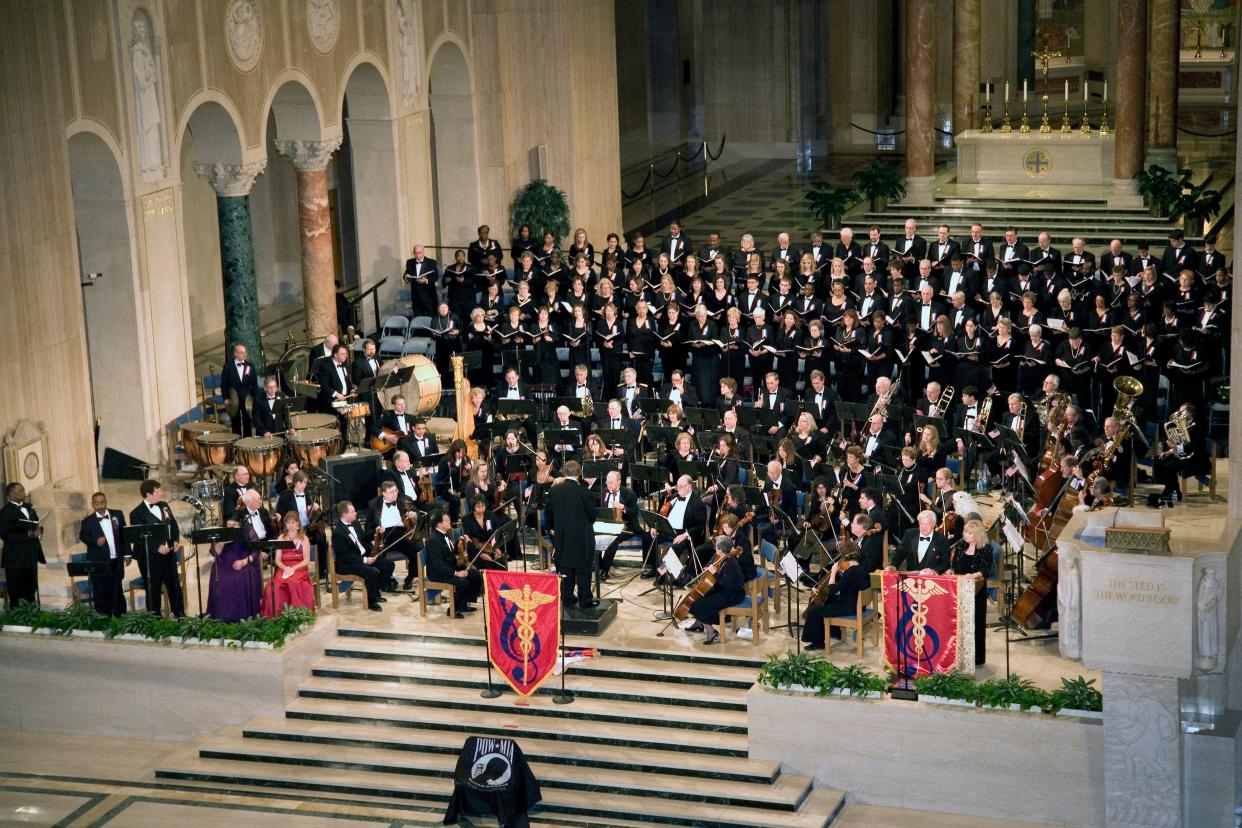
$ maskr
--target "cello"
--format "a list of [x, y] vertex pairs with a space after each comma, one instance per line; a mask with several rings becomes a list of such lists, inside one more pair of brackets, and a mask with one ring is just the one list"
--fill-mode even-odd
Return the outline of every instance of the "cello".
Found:
[[[697, 600], [708, 595], [716, 583], [720, 569], [725, 559], [739, 556], [743, 550], [741, 543], [735, 543], [733, 549], [727, 554], [717, 552], [712, 562], [706, 566], [694, 583], [690, 585], [682, 596], [674, 610], [674, 618], [678, 621], [683, 621], [688, 616], [691, 605]], [[737, 536], [743, 526], [753, 518], [754, 512], [749, 512], [738, 520], [733, 538]]]
[[1073, 497], [1069, 480], [1064, 485], [1055, 511], [1050, 516], [1046, 513], [1026, 527], [1026, 537], [1041, 551], [1048, 549], [1037, 561], [1035, 578], [1015, 603], [1009, 617], [1025, 629], [1035, 629], [1043, 626], [1056, 604], [1059, 557], [1054, 541], [1071, 518], [1077, 499]]

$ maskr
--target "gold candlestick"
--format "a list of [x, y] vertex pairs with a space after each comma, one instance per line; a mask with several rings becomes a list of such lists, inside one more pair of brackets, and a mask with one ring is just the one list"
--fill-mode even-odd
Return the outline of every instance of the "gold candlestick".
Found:
[[1080, 128], [1080, 133], [1084, 136], [1090, 136], [1091, 132], [1091, 125], [1088, 116], [1087, 108], [1088, 104], [1084, 101], [1083, 105], [1082, 118]]
[[1105, 106], [1098, 132], [1101, 138], [1108, 135], [1110, 131], [1108, 120], [1107, 108]]
[[1048, 110], [1049, 96], [1045, 93], [1042, 97], [1042, 109], [1041, 124], [1039, 130], [1040, 134], [1047, 134], [1051, 132]]
[[1003, 118], [1000, 132], [1004, 134], [1008, 134], [1012, 132], [1012, 128], [1009, 111], [1009, 103], [1006, 99], [1003, 109]]
[[984, 109], [983, 118], [980, 129], [981, 133], [993, 133], [992, 116], [992, 106], [990, 101], [985, 101], [983, 105]]

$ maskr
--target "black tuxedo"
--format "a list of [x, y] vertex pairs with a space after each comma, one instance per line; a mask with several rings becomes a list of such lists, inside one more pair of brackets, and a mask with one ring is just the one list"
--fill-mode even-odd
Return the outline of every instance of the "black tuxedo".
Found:
[[289, 422], [286, 397], [278, 393], [273, 403], [269, 403], [266, 394], [261, 394], [254, 399], [252, 413], [253, 430], [256, 435], [261, 436], [272, 434], [288, 430]]
[[[394, 467], [390, 467], [381, 474], [380, 481], [381, 486], [385, 481], [390, 481], [396, 484], [399, 494], [409, 497], [416, 501], [418, 496], [418, 482], [414, 467], [403, 473]], [[408, 482], [409, 491], [407, 491], [404, 481]]]
[[250, 412], [248, 408], [249, 401], [260, 395], [257, 373], [252, 363], [248, 361], [243, 362], [242, 374], [239, 374], [235, 359], [229, 358], [221, 371], [221, 394], [227, 402], [233, 393], [237, 398], [238, 415], [230, 418], [233, 432], [243, 436], [251, 436], [253, 432]]
[[[1017, 259], [1027, 260], [1031, 259], [1029, 247], [1018, 240], [1011, 246], [1003, 242], [998, 245], [996, 257], [1000, 263], [999, 273], [1006, 273], [1010, 275], [1016, 275]], [[1005, 265], [1007, 255], [1014, 260], [1013, 264]], [[1012, 256], [1008, 254], [1012, 248]]]
[[890, 561], [890, 565], [894, 566], [898, 571], [909, 572], [931, 569], [941, 575], [950, 568], [950, 542], [942, 535], [933, 531], [930, 543], [923, 558], [919, 558], [918, 550], [920, 537], [918, 528], [914, 527], [906, 531]]
[[1106, 279], [1111, 278], [1112, 269], [1119, 265], [1125, 268], [1127, 275], [1136, 275], [1133, 270], [1133, 256], [1123, 250], [1119, 255], [1115, 256], [1110, 252], [1101, 256], [1099, 262], [1101, 271], [1103, 272]]
[[316, 377], [319, 386], [318, 401], [321, 411], [328, 413], [333, 411], [334, 392], [347, 395], [353, 390], [354, 384], [350, 376], [350, 368], [343, 363], [340, 367], [342, 372], [337, 372], [337, 366], [334, 360], [327, 359], [320, 362]]
[[661, 243], [658, 253], [665, 253], [669, 254], [670, 267], [679, 268], [683, 266], [685, 256], [692, 252], [692, 246], [690, 241], [683, 233], [675, 239], [671, 236], [664, 239]]
[[[926, 239], [916, 233], [910, 240], [904, 235], [896, 239], [892, 254], [900, 257], [903, 261], [903, 273], [908, 283], [918, 274], [918, 262], [927, 257], [928, 247]], [[906, 256], [912, 257], [913, 261], [904, 261]]]
[[787, 404], [792, 398], [791, 392], [783, 387], [779, 387], [775, 394], [775, 405], [772, 404], [772, 396], [765, 383], [760, 391], [756, 391], [757, 408], [761, 410], [774, 410], [777, 414], [776, 423], [781, 430], [790, 425], [791, 415], [786, 410]]
[[1181, 270], [1196, 270], [1198, 262], [1197, 253], [1187, 244], [1183, 244], [1179, 249], [1170, 245], [1164, 250], [1160, 262], [1161, 273], [1176, 279]]
[[144, 501], [140, 503], [129, 513], [129, 522], [131, 526], [164, 524], [168, 530], [168, 542], [170, 550], [166, 555], [158, 551], [159, 544], [152, 544], [149, 550], [143, 545], [137, 545], [132, 552], [147, 586], [148, 604], [147, 609], [157, 615], [161, 613], [163, 588], [168, 590], [170, 610], [175, 617], [184, 617], [183, 597], [178, 571], [177, 557], [170, 546], [180, 540], [179, 526], [166, 501], [160, 501], [154, 505], [162, 517], [156, 517]]
[[429, 580], [454, 584], [454, 611], [459, 613], [478, 597], [482, 584], [482, 577], [477, 570], [468, 570], [465, 577], [457, 577], [456, 549], [451, 537], [435, 529], [431, 529], [425, 548], [426, 560], [425, 572]]
[[940, 263], [945, 269], [949, 268], [952, 257], [956, 254], [961, 252], [961, 245], [955, 240], [950, 238], [942, 244], [938, 239], [928, 243], [928, 249], [927, 258], [931, 260], [934, 266]]
[[[698, 395], [695, 389], [688, 383], [683, 383], [681, 391], [681, 401], [680, 406], [683, 411], [688, 407], [698, 407], [699, 403]], [[662, 389], [661, 394], [661, 399], [669, 399], [669, 395], [672, 389], [671, 383], [666, 383]]]
[[873, 244], [869, 240], [861, 245], [861, 250], [863, 257], [871, 256], [875, 264], [879, 282], [883, 282], [887, 277], [887, 263], [892, 255], [892, 251], [888, 244], [882, 241]]
[[398, 447], [408, 453], [412, 460], [415, 460], [440, 453], [439, 447], [433, 434], [428, 429], [424, 434], [423, 440], [425, 441], [421, 450], [418, 440], [412, 431], [398, 441]]
[[0, 539], [3, 543], [3, 551], [0, 555], [0, 564], [5, 570], [9, 607], [16, 607], [21, 601], [38, 602], [38, 583], [37, 564], [46, 563], [39, 538], [30, 538], [27, 533], [34, 527], [21, 522], [25, 520], [38, 521], [38, 514], [30, 503], [23, 504], [29, 517], [24, 517], [20, 507], [9, 501], [0, 511]]
[[977, 242], [969, 237], [962, 242], [961, 249], [965, 256], [975, 256], [975, 260], [968, 257], [965, 265], [967, 269], [982, 274], [986, 262], [996, 257], [993, 243], [985, 238], [980, 238]]
[[258, 491], [257, 486], [251, 482], [244, 487], [239, 486], [235, 480], [231, 479], [222, 486], [221, 519], [227, 520], [233, 517], [236, 512], [244, 508], [238, 504], [241, 497], [248, 490]]
[[[943, 272], [942, 285], [945, 295], [951, 299], [956, 290], [963, 292], [968, 300], [974, 297], [978, 289], [978, 277], [970, 267], [964, 267], [959, 276], [952, 271], [950, 266]], [[955, 285], [955, 276], [957, 276]]]
[[368, 607], [378, 608], [382, 585], [392, 578], [394, 563], [385, 556], [368, 565], [363, 558], [372, 555], [372, 550], [366, 548], [369, 541], [362, 533], [357, 523], [351, 524], [358, 542], [354, 542], [346, 525], [339, 520], [333, 525], [331, 545], [334, 569], [338, 576], [345, 575], [354, 575], [362, 578], [366, 592]]
[[[847, 274], [854, 275], [862, 271], [862, 249], [857, 241], [852, 241], [848, 246], [838, 241], [834, 247], [834, 257], [842, 259]], [[795, 266], [794, 270], [799, 269]]]
[[597, 501], [588, 488], [575, 478], [562, 478], [553, 483], [548, 494], [547, 521], [554, 534], [555, 561], [558, 573], [565, 575], [562, 584], [562, 600], [567, 605], [576, 598], [580, 605], [590, 601], [590, 570], [595, 548], [594, 523]]
[[323, 344], [312, 349], [308, 357], [307, 370], [306, 377], [312, 378], [317, 376], [320, 362], [326, 359], [331, 359], [331, 354], [325, 351]]
[[[403, 274], [403, 278], [411, 288], [412, 311], [414, 316], [429, 316], [434, 314], [436, 309], [436, 287], [440, 278], [436, 261], [425, 256], [420, 262], [412, 258], [406, 261]], [[498, 263], [501, 258], [501, 252], [498, 246], [495, 250]], [[476, 272], [482, 272], [482, 262], [474, 268]], [[427, 280], [425, 284], [414, 280], [423, 278]]]
[[382, 415], [379, 422], [380, 426], [389, 430], [406, 434], [413, 430], [414, 416], [407, 412], [402, 417], [404, 421], [404, 428], [395, 411], [391, 410], [387, 410]]
[[[103, 527], [104, 521], [94, 512], [81, 520], [78, 539], [86, 546], [86, 561], [108, 564], [110, 574], [103, 576], [94, 576], [90, 578], [93, 601], [96, 610], [102, 614], [116, 616], [124, 614], [126, 610], [123, 588], [123, 582], [126, 557], [132, 556], [132, 550], [124, 541], [125, 518], [122, 512], [108, 509], [108, 521], [112, 524], [113, 546], [109, 547]], [[103, 547], [97, 542], [101, 539], [106, 539]]]

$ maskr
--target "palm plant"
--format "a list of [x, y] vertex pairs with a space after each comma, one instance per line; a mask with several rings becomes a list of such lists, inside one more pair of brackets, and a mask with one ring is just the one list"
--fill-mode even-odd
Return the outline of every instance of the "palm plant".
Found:
[[855, 172], [852, 177], [855, 186], [870, 202], [870, 208], [874, 213], [884, 210], [887, 202], [905, 197], [906, 189], [896, 169], [879, 158], [874, 158], [870, 167]]
[[541, 240], [546, 232], [552, 232], [558, 241], [568, 236], [570, 231], [569, 216], [569, 209], [564, 191], [556, 188], [543, 179], [535, 179], [519, 190], [510, 206], [511, 237], [517, 238], [519, 227], [526, 225], [530, 226], [533, 238]]
[[836, 227], [847, 210], [861, 200], [859, 192], [847, 187], [838, 187], [822, 182], [815, 182], [805, 196], [810, 212], [818, 218], [822, 226], [832, 228]]

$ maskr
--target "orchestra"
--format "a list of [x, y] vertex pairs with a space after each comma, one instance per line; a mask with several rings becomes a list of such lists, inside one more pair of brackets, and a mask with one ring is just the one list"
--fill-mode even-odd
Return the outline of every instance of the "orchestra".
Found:
[[[1043, 523], [1140, 482], [1134, 462], [1149, 453], [1138, 424], [1156, 417], [1153, 387], [1167, 380], [1172, 413], [1150, 448], [1157, 507], [1178, 502], [1183, 477], [1207, 474], [1211, 458], [1194, 402], [1206, 396], [1205, 376], [1227, 370], [1230, 277], [1222, 256], [1210, 248], [1201, 257], [1173, 235], [1163, 258], [1132, 254], [1117, 240], [1097, 257], [1074, 238], [1064, 257], [1044, 233], [1029, 250], [1010, 227], [995, 240], [977, 223], [961, 243], [944, 224], [929, 243], [912, 220], [893, 250], [873, 226], [861, 246], [847, 227], [836, 245], [814, 233], [804, 251], [783, 234], [766, 254], [749, 234], [730, 252], [714, 232], [697, 251], [675, 224], [653, 252], [640, 235], [596, 251], [580, 231], [564, 265], [555, 238], [516, 240], [508, 253], [480, 226], [478, 239], [442, 272], [420, 244], [404, 267], [415, 310], [425, 314], [441, 375], [465, 357], [458, 429], [451, 436], [430, 427], [434, 410], [381, 381], [397, 360], [379, 355], [374, 340], [331, 335], [283, 361], [308, 383], [258, 375], [243, 344], [232, 345], [221, 375], [236, 436], [295, 441], [327, 424], [329, 456], [340, 453], [355, 418], [384, 466], [378, 488], [366, 503], [330, 502], [317, 456], [279, 455], [270, 470], [220, 463], [218, 519], [240, 526], [244, 541], [217, 561], [271, 568], [263, 545], [292, 514], [319, 561], [331, 556], [336, 573], [361, 579], [368, 608], [379, 611], [387, 593], [414, 591], [421, 555], [428, 578], [454, 583], [455, 616], [470, 612], [482, 569], [542, 565], [546, 555], [525, 556], [531, 533], [568, 577], [564, 600], [587, 611], [600, 584], [617, 582], [622, 547], [641, 545], [639, 577], [691, 587], [710, 569], [714, 582], [692, 611], [710, 641], [712, 611], [756, 574], [752, 549], [795, 550], [828, 596], [802, 631], [809, 646], [822, 646], [823, 613], [845, 612], [861, 574], [883, 570], [988, 573], [985, 535], [954, 504], [962, 490], [1014, 497]], [[128, 523], [165, 523], [169, 537], [149, 554], [120, 540], [125, 518], [102, 499], [82, 524], [81, 541], [113, 574], [96, 578], [95, 602], [106, 613], [123, 612], [115, 563], [132, 557], [150, 579], [155, 610], [166, 593], [174, 615], [186, 612], [176, 568], [181, 536], [158, 482], [146, 481]], [[37, 514], [12, 490], [0, 516], [10, 593], [25, 597], [39, 555]], [[683, 564], [675, 580], [664, 566], [670, 551]], [[718, 555], [727, 535], [742, 556]], [[496, 531], [512, 523], [517, 530], [498, 544]], [[612, 526], [595, 545], [592, 526]]]

